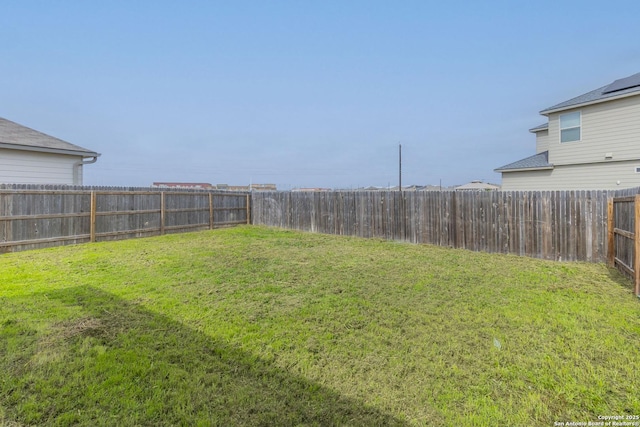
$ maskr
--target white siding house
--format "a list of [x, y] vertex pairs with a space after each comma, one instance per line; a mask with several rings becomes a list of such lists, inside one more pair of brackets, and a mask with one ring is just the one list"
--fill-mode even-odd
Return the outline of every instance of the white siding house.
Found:
[[532, 156], [501, 167], [495, 170], [502, 173], [502, 190], [545, 190], [616, 189], [640, 186], [640, 73], [638, 73], [539, 112], [549, 119], [546, 123], [530, 130], [536, 137], [536, 154]]
[[100, 154], [42, 133], [5, 119], [0, 118], [0, 183], [35, 184], [56, 184], [83, 185], [83, 165], [95, 162]]

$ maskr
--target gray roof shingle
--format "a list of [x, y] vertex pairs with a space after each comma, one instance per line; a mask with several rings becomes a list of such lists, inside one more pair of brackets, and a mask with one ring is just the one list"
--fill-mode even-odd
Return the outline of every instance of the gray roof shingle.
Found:
[[530, 169], [548, 169], [553, 168], [553, 164], [548, 163], [548, 151], [545, 151], [534, 155], [503, 166], [496, 169], [493, 171], [500, 172], [506, 172], [515, 170]]
[[545, 114], [551, 111], [565, 109], [578, 106], [582, 104], [608, 100], [606, 99], [616, 97], [623, 95], [638, 93], [636, 94], [640, 95], [640, 85], [636, 85], [620, 90], [616, 90], [612, 92], [608, 92], [607, 89], [615, 83], [621, 81], [636, 82], [640, 80], [640, 72], [626, 78], [617, 80], [610, 84], [586, 93], [582, 95], [552, 106], [541, 111], [540, 114]]
[[530, 129], [528, 130], [531, 132], [536, 132], [544, 130], [548, 130], [548, 122], [547, 122]]
[[23, 147], [30, 150], [52, 152], [67, 152], [73, 155], [80, 155], [85, 157], [98, 156], [100, 155], [93, 151], [67, 142], [0, 117], [0, 146], [7, 145], [17, 148]]

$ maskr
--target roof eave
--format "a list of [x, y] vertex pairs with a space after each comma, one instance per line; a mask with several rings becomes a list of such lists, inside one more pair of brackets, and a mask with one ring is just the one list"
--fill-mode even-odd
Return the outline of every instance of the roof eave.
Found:
[[68, 150], [58, 149], [52, 148], [31, 146], [15, 144], [4, 143], [0, 142], [0, 148], [11, 149], [15, 150], [28, 151], [48, 153], [57, 154], [69, 155], [74, 156], [80, 156], [84, 158], [93, 157], [98, 157], [102, 154], [95, 152], [88, 151]]
[[585, 106], [597, 104], [625, 98], [640, 95], [640, 90], [635, 92], [604, 98], [570, 105], [558, 108], [552, 108], [540, 111], [539, 114], [547, 116], [550, 114], [571, 109], [580, 108]]
[[548, 127], [544, 128], [535, 128], [529, 129], [529, 132], [534, 133], [534, 134], [543, 131], [548, 131]]
[[539, 167], [521, 168], [507, 169], [497, 168], [499, 169], [494, 169], [494, 172], [503, 173], [515, 172], [530, 171], [546, 170], [550, 170], [554, 169], [554, 165], [548, 165], [550, 166]]

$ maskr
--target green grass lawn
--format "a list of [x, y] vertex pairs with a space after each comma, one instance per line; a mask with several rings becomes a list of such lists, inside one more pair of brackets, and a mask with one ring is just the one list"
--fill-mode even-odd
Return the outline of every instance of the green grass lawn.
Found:
[[443, 248], [294, 232], [254, 226], [0, 255], [0, 425], [364, 425], [403, 425], [552, 426], [556, 422], [598, 422], [598, 415], [640, 415], [640, 304], [626, 279], [603, 265], [553, 262]]

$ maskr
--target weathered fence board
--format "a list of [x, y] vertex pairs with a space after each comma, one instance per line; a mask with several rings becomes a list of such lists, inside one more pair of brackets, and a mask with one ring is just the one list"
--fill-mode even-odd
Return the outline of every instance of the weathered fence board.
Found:
[[250, 222], [249, 198], [247, 193], [216, 193], [199, 190], [134, 188], [0, 185], [0, 253], [12, 251], [94, 241], [117, 240], [129, 238], [199, 230]]
[[611, 267], [615, 267], [632, 278], [634, 282], [634, 286], [636, 295], [640, 296], [640, 194], [635, 196], [619, 197], [614, 197], [609, 199], [607, 208], [608, 214], [608, 249], [607, 262]]
[[606, 262], [608, 244], [607, 233], [607, 198], [636, 195], [640, 189], [628, 189], [620, 191], [574, 191], [452, 192], [342, 191], [328, 192], [253, 192], [252, 197], [252, 215], [254, 224], [258, 224], [323, 233], [399, 240], [489, 252], [507, 253], [546, 259]]
[[622, 264], [632, 267], [633, 248], [623, 238], [624, 233], [609, 234], [607, 221], [611, 217], [626, 230], [635, 230], [633, 206], [609, 212], [607, 199], [634, 196], [640, 192], [637, 188], [618, 191], [463, 192], [394, 192], [390, 191], [280, 192], [229, 193], [141, 188], [125, 188], [0, 185], [0, 252], [93, 241], [111, 240], [196, 230], [245, 223], [251, 223], [323, 233], [415, 242], [489, 252], [508, 253], [545, 259], [605, 262], [613, 245]]

